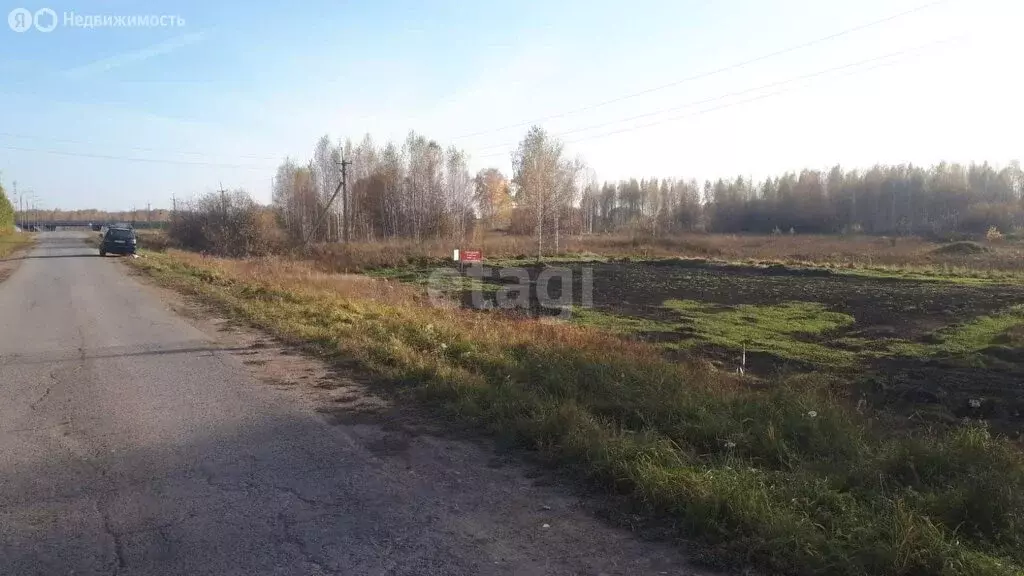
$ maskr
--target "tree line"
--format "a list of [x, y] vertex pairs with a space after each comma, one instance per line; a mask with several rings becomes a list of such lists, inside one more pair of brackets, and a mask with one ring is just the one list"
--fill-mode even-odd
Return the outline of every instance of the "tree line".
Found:
[[[312, 159], [302, 166], [288, 158], [277, 170], [273, 183], [272, 203], [289, 235], [294, 239], [324, 241], [352, 240], [371, 241], [397, 238], [464, 237], [475, 224], [474, 181], [467, 170], [467, 155], [453, 146], [445, 147], [412, 131], [404, 142], [377, 146], [369, 135], [356, 145], [351, 142], [333, 143], [328, 136], [322, 137], [315, 146]], [[339, 191], [342, 175], [342, 159], [349, 163], [344, 174], [347, 185]], [[336, 191], [340, 192], [329, 210], [325, 210]]]
[[[984, 233], [994, 227], [1005, 233], [1024, 227], [1024, 172], [1016, 161], [1001, 169], [989, 164], [879, 165], [863, 170], [832, 169], [791, 172], [757, 181], [742, 177], [713, 180], [643, 178], [602, 183], [581, 159], [568, 157], [561, 142], [541, 128], [531, 127], [512, 155], [512, 173], [507, 176], [494, 167], [469, 175], [466, 152], [411, 131], [404, 141], [377, 145], [368, 134], [359, 144], [320, 137], [307, 163], [286, 159], [275, 172], [270, 207], [261, 207], [240, 191], [213, 193], [177, 207], [172, 223], [183, 244], [213, 249], [229, 241], [260, 251], [273, 246], [318, 242], [445, 239], [464, 240], [481, 231], [498, 230], [535, 237], [538, 254], [558, 252], [566, 235], [624, 232], [657, 236], [687, 232], [756, 233], [839, 233], [945, 235], [953, 233]], [[274, 238], [272, 243], [256, 240], [239, 241], [229, 229], [236, 224], [248, 232]]]
[[107, 211], [95, 209], [64, 210], [58, 209], [39, 209], [37, 210], [26, 210], [17, 213], [17, 219], [29, 219], [43, 221], [69, 221], [103, 223], [113, 222], [136, 223], [151, 222], [158, 223], [170, 221], [172, 209], [143, 209], [120, 211]]
[[[273, 223], [275, 243], [327, 242], [441, 238], [464, 239], [481, 230], [499, 230], [536, 237], [538, 253], [559, 250], [564, 234], [628, 232], [657, 236], [685, 232], [754, 233], [844, 233], [928, 235], [977, 234], [995, 228], [1004, 233], [1024, 228], [1024, 173], [1018, 161], [1001, 168], [989, 164], [879, 165], [866, 169], [801, 170], [756, 181], [742, 177], [701, 182], [694, 179], [635, 178], [603, 183], [581, 159], [568, 157], [561, 142], [541, 128], [531, 127], [512, 155], [512, 173], [507, 176], [494, 167], [469, 175], [466, 152], [412, 131], [403, 141], [377, 145], [368, 134], [356, 145], [350, 140], [334, 142], [326, 135], [318, 140], [307, 163], [286, 159], [277, 169], [272, 185], [271, 223], [266, 214], [246, 216], [249, 230], [266, 230]], [[244, 191], [227, 194], [213, 193], [167, 210], [102, 211], [96, 210], [51, 210], [40, 216], [57, 220], [163, 222], [219, 206], [220, 212], [208, 222], [227, 223], [228, 204], [252, 212], [258, 205], [239, 200]], [[15, 211], [0, 187], [0, 230], [14, 226]], [[198, 229], [191, 217], [191, 225], [178, 230], [193, 240]], [[228, 232], [213, 234], [223, 240]]]
[[[695, 231], [735, 233], [797, 232], [802, 233], [937, 234], [953, 232], [981, 233], [994, 226], [1006, 232], [1024, 226], [1024, 172], [1017, 161], [1001, 169], [989, 164], [879, 165], [863, 170], [832, 169], [791, 172], [757, 181], [742, 177], [701, 182], [691, 179], [634, 178], [617, 182], [600, 182], [582, 160], [567, 157], [562, 143], [539, 127], [531, 128], [513, 154], [511, 176], [491, 167], [469, 176], [466, 153], [411, 131], [405, 141], [377, 146], [368, 135], [356, 146], [350, 141], [334, 143], [325, 135], [317, 142], [312, 159], [303, 166], [287, 159], [277, 170], [272, 201], [291, 236], [326, 241], [341, 240], [346, 231], [353, 240], [371, 241], [397, 238], [464, 237], [477, 226], [537, 236], [539, 246], [557, 249], [562, 234], [636, 231], [656, 235]], [[347, 174], [347, 197], [340, 197], [318, 225], [315, 221], [340, 181], [340, 159], [351, 161]]]
[[793, 229], [800, 232], [928, 235], [954, 232], [979, 233], [994, 227], [1005, 232], [1024, 226], [1024, 172], [1017, 161], [999, 170], [988, 163], [965, 165], [945, 162], [929, 167], [909, 165], [878, 165], [866, 170], [845, 170], [838, 166], [826, 171], [806, 171], [786, 174], [755, 183], [741, 179], [705, 183], [703, 195], [707, 226], [712, 230], [734, 232], [767, 232]]
[[878, 165], [866, 170], [845, 170], [838, 165], [827, 171], [806, 170], [757, 181], [742, 177], [699, 183], [695, 180], [645, 179], [590, 185], [585, 189], [580, 206], [584, 229], [589, 232], [640, 230], [655, 234], [690, 231], [734, 233], [861, 233], [883, 235], [945, 235], [953, 232], [982, 233], [993, 227], [1005, 232], [1024, 227], [1024, 172], [1017, 161], [999, 170], [988, 163], [967, 165], [944, 163], [929, 167], [906, 165]]

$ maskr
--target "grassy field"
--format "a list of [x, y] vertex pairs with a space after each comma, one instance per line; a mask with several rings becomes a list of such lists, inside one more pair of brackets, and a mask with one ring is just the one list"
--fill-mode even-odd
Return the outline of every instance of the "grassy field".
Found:
[[27, 233], [20, 233], [16, 232], [7, 234], [0, 234], [0, 259], [6, 258], [16, 250], [28, 246], [32, 241], [32, 235]]
[[[848, 274], [779, 266], [742, 266], [672, 260], [651, 263], [607, 261], [594, 263], [594, 308], [577, 310], [566, 323], [429, 303], [420, 283], [430, 263], [398, 256], [379, 278], [337, 273], [339, 258], [319, 255], [312, 262], [283, 259], [227, 260], [170, 250], [128, 262], [159, 282], [214, 303], [228, 313], [289, 341], [313, 347], [387, 384], [395, 400], [425, 406], [454, 427], [476, 429], [538, 453], [594, 489], [626, 496], [631, 512], [702, 544], [706, 560], [720, 566], [756, 566], [766, 571], [793, 574], [1020, 574], [1024, 565], [1024, 457], [1012, 435], [1020, 426], [1019, 355], [1022, 336], [1021, 288], [996, 281], [958, 282], [951, 266], [934, 279], [897, 280], [890, 274]], [[999, 268], [991, 262], [972, 268], [1015, 273], [1007, 255]], [[482, 287], [475, 281], [452, 286], [457, 291]], [[379, 265], [388, 258], [363, 256]], [[937, 247], [920, 245], [930, 255]]]
[[621, 263], [594, 266], [594, 309], [580, 310], [574, 321], [597, 325], [673, 352], [712, 359], [723, 369], [740, 369], [765, 378], [804, 373], [828, 373], [842, 382], [842, 389], [871, 406], [933, 426], [955, 424], [964, 418], [983, 419], [997, 431], [1019, 441], [1024, 433], [1024, 396], [1016, 383], [1024, 381], [1024, 308], [1024, 287], [1015, 283], [968, 283], [909, 280], [840, 274], [809, 275], [806, 270], [724, 268], [698, 268], [669, 264]]
[[[647, 260], [665, 258], [698, 258], [722, 262], [824, 267], [840, 270], [865, 270], [885, 274], [909, 274], [969, 278], [1024, 278], [1024, 244], [1018, 241], [937, 243], [917, 238], [884, 238], [868, 236], [756, 235], [690, 234], [659, 238], [642, 235], [609, 235], [566, 236], [556, 254], [550, 246], [546, 246], [545, 255], [554, 259], [581, 258]], [[436, 263], [450, 257], [453, 248], [481, 249], [490, 262], [535, 259], [537, 249], [534, 239], [492, 232], [461, 243], [437, 240], [354, 243], [348, 246], [335, 244], [314, 246], [308, 257], [326, 271], [341, 272]]]
[[[545, 259], [556, 261], [575, 260], [615, 260], [648, 261], [658, 259], [701, 259], [713, 262], [763, 266], [777, 264], [798, 267], [826, 268], [841, 272], [890, 277], [998, 280], [1024, 279], [1024, 240], [1018, 239], [937, 242], [915, 237], [878, 237], [874, 236], [687, 234], [659, 237], [636, 233], [565, 236], [556, 252], [551, 245], [545, 245]], [[346, 273], [380, 269], [438, 265], [451, 258], [453, 248], [482, 249], [487, 263], [492, 265], [536, 261], [537, 246], [533, 238], [492, 231], [460, 242], [439, 239], [397, 240], [314, 245], [306, 251], [291, 256], [315, 262], [322, 271]], [[140, 242], [147, 248], [159, 250], [175, 246], [162, 230], [139, 230]]]
[[[572, 321], [657, 346], [671, 358], [708, 359], [721, 369], [767, 378], [806, 373], [827, 374], [840, 382], [839, 390], [870, 406], [877, 406], [920, 424], [942, 426], [959, 423], [963, 418], [983, 419], [998, 432], [1018, 441], [1024, 439], [1024, 398], [1017, 383], [1024, 380], [1024, 289], [1019, 282], [949, 276], [889, 275], [799, 267], [720, 264], [699, 260], [666, 259], [647, 262], [607, 261], [545, 263], [521, 262], [533, 280], [544, 270], [560, 267], [573, 273], [573, 302], [582, 302], [582, 270], [587, 269], [593, 281], [592, 307], [574, 309]], [[474, 289], [493, 302], [502, 286], [495, 269], [490, 278], [466, 278], [467, 282], [446, 281], [444, 288], [470, 307], [470, 291]], [[432, 268], [419, 266], [375, 271], [374, 275], [425, 285]]]

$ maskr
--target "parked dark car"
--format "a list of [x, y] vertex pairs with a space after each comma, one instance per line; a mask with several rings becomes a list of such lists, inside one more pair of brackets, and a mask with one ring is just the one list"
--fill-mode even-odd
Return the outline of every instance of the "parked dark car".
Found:
[[99, 254], [101, 257], [107, 254], [123, 254], [121, 255], [135, 254], [137, 246], [137, 237], [135, 231], [130, 228], [124, 228], [112, 227], [107, 229], [103, 237], [99, 250]]

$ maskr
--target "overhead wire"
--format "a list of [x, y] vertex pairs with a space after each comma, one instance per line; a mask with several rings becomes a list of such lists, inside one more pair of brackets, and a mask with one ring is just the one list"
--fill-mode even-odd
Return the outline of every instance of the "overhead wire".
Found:
[[[951, 0], [935, 0], [901, 12], [789, 47], [726, 66], [661, 85], [575, 109], [497, 128], [483, 130], [453, 138], [459, 140], [566, 117], [719, 74], [810, 47], [920, 12], [948, 2]], [[714, 102], [757, 91], [810, 79], [829, 73], [902, 54], [910, 50], [889, 54], [739, 91], [687, 103], [682, 105], [589, 126], [585, 126], [561, 132], [560, 136], [582, 132]], [[77, 157], [175, 165], [189, 165], [261, 170], [274, 169], [265, 166], [219, 162], [144, 158], [121, 155], [77, 152], [40, 148], [0, 145], [0, 149]], [[6, 132], [0, 132], [0, 137], [16, 138], [94, 146], [103, 146], [105, 144], [82, 140], [40, 137]], [[141, 152], [186, 155], [207, 157], [212, 155], [203, 152], [143, 147], [127, 147], [123, 149]], [[682, 116], [615, 131], [593, 137], [601, 137], [672, 121], [694, 115], [689, 114]], [[234, 158], [277, 161], [276, 156], [238, 155]], [[751, 99], [698, 112], [700, 114], [742, 103], [758, 100], [768, 96], [761, 96]], [[479, 150], [511, 147], [518, 143], [489, 145]], [[483, 158], [498, 156], [507, 152], [476, 156]], [[566, 143], [579, 142], [593, 138], [589, 137], [570, 141]]]
[[[56, 138], [5, 132], [0, 132], [0, 137], [19, 139], [42, 141], [102, 147], [112, 145], [94, 141], [60, 138]], [[218, 156], [207, 152], [131, 146], [124, 147], [114, 145], [114, 147], [126, 150], [151, 153], [159, 153], [198, 156]], [[279, 157], [268, 155], [259, 155], [241, 154], [234, 156], [236, 158], [258, 160], [279, 160]]]
[[690, 82], [748, 66], [765, 60], [797, 51], [893, 21], [938, 6], [951, 0], [936, 0], [892, 15], [779, 50], [709, 71], [693, 75], [665, 84], [568, 111], [554, 114], [497, 128], [487, 129], [455, 137], [451, 140], [459, 140], [500, 131], [527, 126], [584, 112], [644, 95], [674, 87]]
[[[882, 66], [895, 63], [894, 59], [925, 49], [963, 39], [966, 35], [957, 35], [909, 49], [898, 51], [867, 59], [819, 70], [814, 72], [759, 86], [716, 96], [657, 111], [599, 124], [576, 128], [554, 134], [557, 138], [570, 134], [587, 131], [646, 117], [654, 116], [678, 110], [716, 102], [737, 96], [772, 88], [814, 79], [835, 72], [858, 67], [881, 61], [881, 65], [853, 71], [850, 75], [866, 72]], [[787, 89], [694, 112], [600, 134], [566, 141], [564, 143], [569, 144], [655, 126], [758, 100], [793, 91], [797, 87]], [[482, 149], [504, 148], [510, 149], [519, 143], [508, 143], [489, 146]], [[479, 155], [475, 158], [488, 158], [507, 154], [508, 150], [501, 152]]]
[[153, 163], [177, 165], [186, 165], [205, 166], [259, 170], [273, 170], [275, 167], [214, 162], [147, 158], [79, 152], [25, 147], [0, 145], [0, 149], [7, 150], [39, 153], [64, 156], [127, 161], [149, 163]]

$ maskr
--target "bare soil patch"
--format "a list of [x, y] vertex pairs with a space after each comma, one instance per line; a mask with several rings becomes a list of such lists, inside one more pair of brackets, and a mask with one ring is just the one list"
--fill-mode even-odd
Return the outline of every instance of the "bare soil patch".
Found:
[[[861, 399], [920, 425], [958, 424], [963, 418], [982, 419], [1009, 437], [1024, 438], [1024, 350], [1019, 345], [1024, 327], [1018, 326], [992, 339], [992, 345], [968, 353], [954, 354], [940, 351], [937, 345], [942, 333], [1024, 303], [1024, 287], [1010, 284], [901, 279], [837, 273], [828, 270], [771, 266], [725, 265], [702, 260], [666, 260], [651, 262], [584, 262], [526, 267], [534, 290], [539, 274], [556, 266], [572, 271], [572, 303], [583, 302], [583, 268], [588, 268], [593, 280], [593, 310], [634, 324], [627, 331], [631, 338], [666, 346], [666, 354], [682, 358], [703, 357], [732, 370], [742, 365], [747, 373], [768, 377], [797, 372], [833, 371], [841, 375], [853, 402]], [[850, 324], [817, 333], [787, 334], [792, 341], [815, 344], [838, 355], [836, 364], [809, 361], [769, 349], [723, 346], [721, 342], [705, 341], [691, 318], [683, 317], [665, 302], [690, 301], [701, 303], [704, 316], [750, 307], [766, 310], [796, 302], [820, 305], [824, 313], [839, 313], [853, 318]], [[557, 279], [547, 285], [550, 299], [559, 299], [564, 288]], [[553, 314], [557, 311], [543, 310], [532, 291], [531, 314]], [[496, 291], [509, 281], [484, 277], [484, 285]], [[462, 294], [463, 306], [475, 306], [469, 290]], [[493, 305], [496, 295], [484, 293]]]

